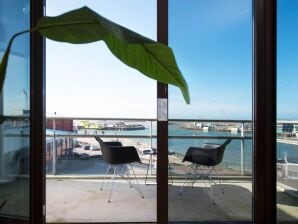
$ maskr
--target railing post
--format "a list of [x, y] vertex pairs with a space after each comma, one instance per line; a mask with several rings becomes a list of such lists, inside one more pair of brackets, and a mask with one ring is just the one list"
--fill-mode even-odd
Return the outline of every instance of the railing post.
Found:
[[152, 132], [152, 119], [150, 122], [150, 147], [152, 150], [153, 145]]
[[244, 175], [245, 172], [244, 167], [244, 122], [242, 122], [241, 127], [241, 175]]
[[56, 173], [56, 160], [57, 156], [56, 145], [56, 138], [55, 131], [56, 127], [55, 123], [55, 119], [53, 119], [53, 175], [57, 174]]

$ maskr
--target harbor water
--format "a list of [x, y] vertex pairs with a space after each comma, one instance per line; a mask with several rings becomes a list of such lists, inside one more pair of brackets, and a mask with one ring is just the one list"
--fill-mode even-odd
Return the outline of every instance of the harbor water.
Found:
[[[183, 126], [179, 124], [169, 124], [169, 136], [206, 136], [206, 139], [200, 137], [200, 139], [181, 139], [169, 138], [168, 145], [170, 150], [175, 151], [177, 154], [184, 155], [187, 150], [190, 146], [200, 146], [205, 143], [221, 143], [226, 139], [207, 139], [211, 136], [216, 137], [239, 137], [242, 135], [239, 133], [231, 132], [227, 132], [209, 131], [205, 132], [201, 130], [193, 130], [187, 129]], [[241, 169], [241, 139], [233, 139], [226, 149], [223, 160], [220, 166], [237, 170]], [[277, 159], [284, 159], [286, 158], [288, 162], [298, 163], [298, 145], [282, 143], [277, 143]], [[86, 134], [115, 135], [145, 135], [150, 136], [151, 131], [149, 125], [145, 125], [146, 129], [142, 130], [109, 130], [101, 131], [89, 130]], [[244, 139], [243, 158], [244, 167], [245, 173], [252, 173], [253, 161], [252, 139], [248, 138], [249, 139]], [[143, 143], [150, 145], [151, 141], [150, 138], [143, 139], [139, 138], [133, 140], [140, 143], [139, 145], [143, 145]], [[155, 137], [152, 141], [152, 147], [156, 148], [156, 140]], [[152, 135], [156, 135], [156, 128], [157, 127], [153, 126], [152, 131]], [[251, 133], [245, 133], [244, 136], [247, 137], [251, 137]], [[78, 134], [83, 134], [81, 130]]]

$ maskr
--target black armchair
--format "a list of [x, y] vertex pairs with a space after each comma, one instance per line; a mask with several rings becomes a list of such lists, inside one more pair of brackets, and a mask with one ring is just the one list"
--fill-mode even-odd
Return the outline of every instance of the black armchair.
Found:
[[[198, 175], [201, 177], [201, 179], [206, 178], [209, 180], [210, 187], [208, 191], [211, 198], [213, 205], [215, 202], [213, 196], [212, 183], [216, 184], [212, 177], [212, 171], [216, 175], [223, 192], [224, 194], [224, 189], [222, 188], [221, 181], [216, 172], [215, 166], [221, 163], [223, 158], [226, 147], [231, 141], [233, 139], [229, 138], [225, 142], [221, 144], [207, 143], [203, 144], [202, 147], [189, 147], [182, 161], [183, 162], [187, 161], [191, 163], [190, 169], [186, 176], [185, 180], [180, 190], [180, 196], [181, 194], [190, 174], [191, 170], [195, 171], [191, 183], [192, 188], [195, 182]], [[209, 170], [205, 173], [202, 172], [202, 166], [206, 166]], [[201, 172], [198, 174], [198, 168]]]
[[[103, 185], [107, 175], [112, 165], [114, 168], [112, 180], [112, 185], [110, 191], [109, 199], [108, 202], [110, 202], [113, 187], [115, 180], [115, 176], [117, 172], [117, 168], [118, 166], [122, 166], [120, 171], [119, 174], [121, 177], [126, 179], [130, 186], [135, 188], [142, 198], [144, 198], [140, 187], [131, 163], [138, 162], [142, 163], [141, 162], [141, 161], [135, 147], [131, 146], [122, 146], [122, 142], [104, 142], [100, 137], [96, 136], [95, 137], [95, 138], [98, 142], [100, 144], [100, 148], [102, 153], [102, 157], [105, 162], [109, 164], [106, 174], [102, 182], [100, 190], [102, 190]], [[136, 184], [133, 183], [131, 178], [128, 178], [131, 170], [134, 177]], [[125, 165], [129, 165], [127, 170]]]

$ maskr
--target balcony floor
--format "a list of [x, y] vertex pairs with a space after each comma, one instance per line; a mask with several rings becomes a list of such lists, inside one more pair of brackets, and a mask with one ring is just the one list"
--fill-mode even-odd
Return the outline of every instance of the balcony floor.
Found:
[[[141, 199], [140, 195], [125, 182], [119, 180], [115, 183], [111, 203], [107, 202], [109, 194], [110, 183], [106, 184], [103, 191], [99, 190], [100, 181], [95, 179], [47, 179], [47, 222], [106, 222], [110, 221], [119, 222], [154, 222], [156, 219], [156, 184], [144, 185], [144, 180], [141, 186], [145, 199]], [[225, 181], [224, 185], [225, 195], [220, 191], [219, 186], [215, 186], [214, 189], [216, 204], [212, 204], [206, 188], [205, 182], [196, 183], [194, 187], [186, 187], [183, 192], [182, 196], [179, 196], [181, 182], [169, 186], [169, 219], [175, 221], [203, 221], [212, 220], [231, 221], [235, 220], [240, 221], [247, 221], [251, 220], [252, 207], [251, 203], [252, 199], [251, 188], [251, 183], [246, 181]]]

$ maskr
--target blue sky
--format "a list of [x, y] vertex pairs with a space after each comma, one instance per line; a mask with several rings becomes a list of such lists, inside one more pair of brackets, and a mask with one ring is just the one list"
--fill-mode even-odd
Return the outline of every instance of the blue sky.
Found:
[[[55, 112], [59, 115], [71, 116], [122, 117], [143, 117], [148, 118], [155, 117], [156, 111], [156, 82], [142, 75], [133, 69], [129, 68], [113, 56], [102, 42], [84, 45], [74, 45], [57, 43], [52, 41], [47, 41], [47, 112], [49, 116]], [[111, 0], [89, 0], [84, 1], [76, 0], [69, 1], [53, 0], [47, 0], [47, 15], [57, 15], [68, 10], [77, 8], [86, 5], [105, 17], [140, 33], [152, 39], [156, 39], [156, 1], [148, 1], [144, 5], [144, 1], [134, 0], [130, 0], [128, 5], [127, 1]]]
[[[15, 39], [9, 59], [7, 71], [4, 88], [3, 101], [3, 108], [0, 109], [6, 115], [18, 115], [22, 113], [24, 109], [28, 109], [29, 105], [28, 95], [30, 92], [29, 88], [30, 62], [29, 53], [30, 49], [29, 42], [29, 35], [24, 35]], [[30, 23], [29, 4], [25, 1], [21, 1], [16, 4], [12, 1], [6, 1], [0, 0], [0, 58], [2, 58], [3, 52], [11, 36], [15, 33], [29, 28]]]
[[177, 90], [173, 88], [170, 89], [170, 100], [169, 109], [170, 117], [188, 118], [247, 119], [251, 119], [252, 59], [252, 12], [250, 0], [227, 0], [223, 1], [213, 0], [188, 0], [186, 5], [183, 0], [171, 0], [169, 6], [169, 43], [172, 47], [176, 55], [178, 63], [184, 73], [189, 86], [192, 104], [188, 106], [184, 104]]
[[278, 0], [278, 9], [277, 32], [277, 100], [278, 104], [277, 108], [278, 114], [278, 118], [291, 119], [298, 119], [298, 99], [296, 95], [298, 80], [297, 65], [298, 67], [298, 54], [297, 56], [298, 48], [298, 1], [294, 0]]
[[[169, 94], [169, 118], [176, 118], [245, 119], [251, 119], [252, 101], [252, 8], [250, 0], [188, 0], [186, 5], [186, 0], [169, 0], [169, 44], [174, 50], [178, 64], [189, 85], [191, 97], [191, 105], [185, 104], [179, 90], [175, 87], [170, 87]], [[56, 111], [59, 115], [78, 116], [121, 117], [135, 117], [156, 118], [156, 83], [124, 65], [112, 56], [102, 42], [85, 45], [74, 45], [64, 44], [47, 41], [47, 111], [49, 115]], [[297, 80], [295, 72], [298, 58], [295, 54], [298, 48], [297, 30], [290, 28], [298, 25], [297, 16], [298, 2], [294, 0], [279, 0], [279, 30], [282, 34], [278, 34], [278, 110], [279, 118], [298, 118], [295, 93]], [[57, 15], [68, 10], [86, 5], [108, 18], [150, 38], [156, 39], [156, 0], [150, 0], [143, 1], [135, 0], [122, 1], [116, 0], [89, 0], [84, 1], [76, 0], [47, 0], [47, 15]]]

